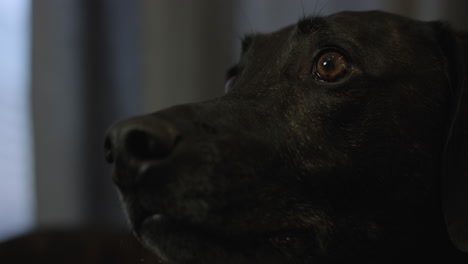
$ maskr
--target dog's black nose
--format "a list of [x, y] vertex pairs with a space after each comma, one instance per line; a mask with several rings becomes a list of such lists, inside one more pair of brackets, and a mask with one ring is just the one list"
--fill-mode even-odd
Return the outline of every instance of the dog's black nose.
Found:
[[133, 160], [142, 161], [164, 159], [169, 155], [180, 139], [180, 134], [176, 128], [167, 121], [150, 116], [143, 116], [120, 122], [110, 128], [106, 136], [104, 146], [106, 159], [109, 163], [113, 163], [116, 159], [120, 159], [124, 161], [129, 160]]

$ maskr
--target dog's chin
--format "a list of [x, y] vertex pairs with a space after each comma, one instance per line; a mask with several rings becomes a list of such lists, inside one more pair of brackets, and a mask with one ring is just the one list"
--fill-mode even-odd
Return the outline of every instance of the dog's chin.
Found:
[[145, 219], [135, 231], [138, 238], [142, 244], [165, 261], [172, 263], [206, 263], [204, 264], [219, 263], [268, 263], [275, 264], [286, 263], [281, 255], [276, 249], [262, 242], [262, 240], [254, 237], [241, 237], [227, 239], [199, 228], [176, 223], [164, 216], [159, 214], [155, 214]]
[[222, 253], [220, 245], [224, 241], [216, 241], [216, 239], [210, 237], [201, 230], [194, 227], [189, 227], [175, 222], [160, 214], [155, 214], [145, 219], [141, 224], [139, 228], [136, 232], [139, 238], [144, 245], [163, 259], [172, 263], [198, 263], [202, 257], [206, 255], [208, 250], [214, 251], [213, 247], [217, 247], [218, 254]]
[[158, 214], [154, 214], [154, 215], [147, 217], [138, 227], [135, 231], [142, 244], [152, 251], [164, 260], [178, 263], [179, 262], [191, 262], [194, 258], [195, 246], [197, 245], [194, 235], [183, 233], [179, 233], [182, 231], [177, 229], [177, 227], [170, 223], [168, 219], [162, 215]]

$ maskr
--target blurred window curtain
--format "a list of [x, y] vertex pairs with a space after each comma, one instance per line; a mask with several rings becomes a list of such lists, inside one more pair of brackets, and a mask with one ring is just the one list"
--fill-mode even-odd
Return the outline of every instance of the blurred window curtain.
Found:
[[468, 1], [464, 0], [453, 0], [449, 1], [431, 0], [355, 0], [351, 1], [347, 0], [300, 0], [294, 1], [272, 0], [241, 0], [246, 17], [250, 20], [250, 24], [254, 25], [254, 29], [260, 31], [271, 31], [288, 24], [294, 23], [303, 13], [306, 15], [327, 15], [346, 10], [350, 11], [381, 10], [399, 14], [417, 19], [428, 20], [446, 20], [459, 29], [468, 30]]
[[31, 228], [34, 220], [32, 154], [32, 133], [30, 123], [29, 90], [29, 26], [30, 0], [3, 1], [0, 4], [0, 34], [2, 38], [0, 44], [0, 165], [0, 241], [25, 231]]
[[114, 121], [141, 111], [141, 78], [140, 74], [141, 44], [138, 1], [86, 0], [42, 0], [32, 2], [32, 96], [35, 142], [36, 204], [38, 228], [81, 226], [121, 226], [124, 221], [117, 195], [111, 183], [110, 170], [104, 163], [102, 149], [105, 130]]
[[240, 50], [240, 40], [243, 34], [238, 25], [241, 20], [243, 24], [249, 24], [243, 13], [243, 1], [215, 0], [141, 0], [143, 28], [143, 90], [143, 105], [146, 112], [153, 111], [176, 104], [205, 100], [223, 94], [226, 70], [237, 61]]

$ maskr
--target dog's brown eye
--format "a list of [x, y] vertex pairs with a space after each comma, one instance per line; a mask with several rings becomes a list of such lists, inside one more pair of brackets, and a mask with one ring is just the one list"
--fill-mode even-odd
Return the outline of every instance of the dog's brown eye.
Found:
[[224, 92], [226, 93], [230, 91], [237, 78], [237, 76], [235, 75], [231, 77], [226, 81], [224, 88]]
[[345, 76], [349, 71], [351, 67], [344, 55], [336, 51], [331, 51], [322, 54], [316, 62], [315, 69], [315, 73], [318, 79], [322, 81], [330, 82], [334, 82], [339, 80]]

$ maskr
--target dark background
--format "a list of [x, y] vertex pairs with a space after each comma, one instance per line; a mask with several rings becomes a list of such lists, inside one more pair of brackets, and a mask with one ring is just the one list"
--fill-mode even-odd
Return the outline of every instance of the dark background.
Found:
[[202, 100], [222, 95], [226, 69], [236, 62], [240, 47], [240, 38], [246, 33], [271, 31], [295, 22], [304, 15], [325, 15], [343, 10], [361, 10], [380, 9], [424, 20], [447, 20], [459, 29], [468, 30], [468, 0], [441, 1], [437, 0], [412, 1], [406, 0], [329, 0], [242, 0], [236, 1], [202, 0], [38, 0], [31, 1], [30, 20], [30, 70], [31, 130], [34, 153], [32, 166], [33, 188], [33, 228], [84, 227], [125, 227], [126, 223], [115, 191], [110, 180], [110, 168], [105, 164], [102, 150], [104, 133], [107, 127], [119, 119], [160, 109], [175, 104]]

